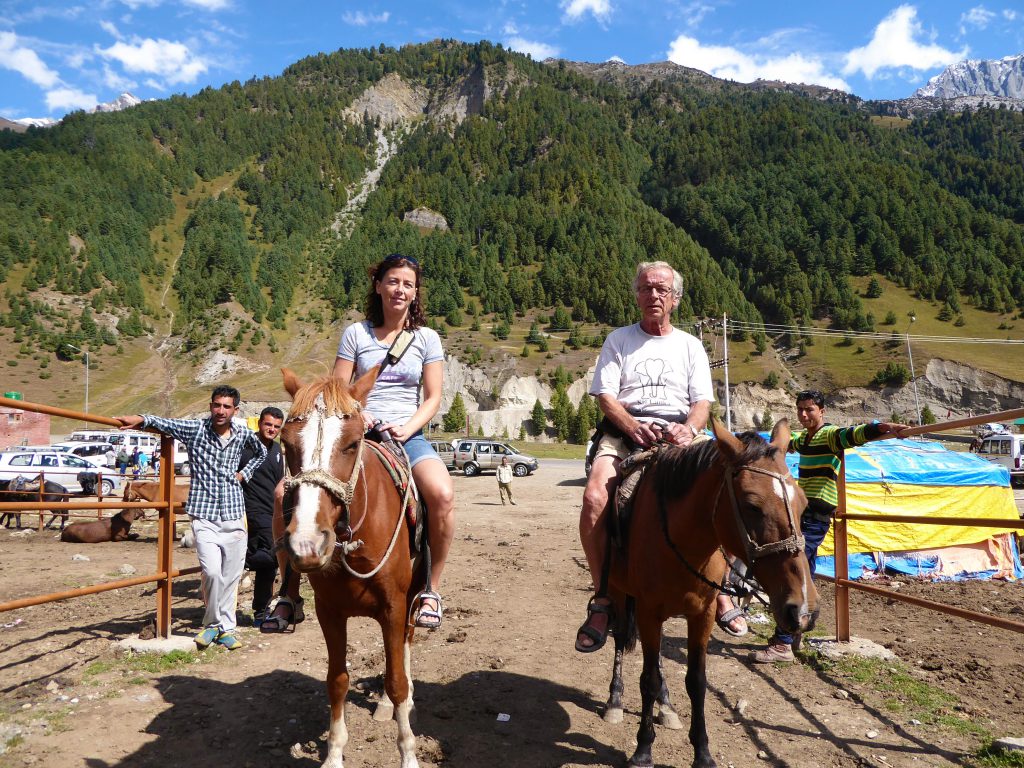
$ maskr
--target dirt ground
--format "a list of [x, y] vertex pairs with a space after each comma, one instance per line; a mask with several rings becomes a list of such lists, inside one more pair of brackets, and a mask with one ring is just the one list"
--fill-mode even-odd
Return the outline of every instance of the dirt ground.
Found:
[[[583, 482], [580, 462], [549, 461], [532, 477], [514, 480], [517, 507], [501, 507], [493, 475], [456, 479], [458, 529], [443, 590], [448, 605], [441, 630], [418, 633], [413, 655], [420, 765], [530, 767], [623, 765], [633, 748], [638, 719], [640, 654], [626, 660], [626, 716], [622, 725], [606, 725], [600, 716], [607, 691], [613, 645], [594, 655], [580, 655], [571, 646], [587, 600], [588, 584], [575, 529]], [[314, 614], [292, 634], [269, 636], [243, 628], [244, 649], [230, 653], [216, 647], [177, 666], [148, 670], [112, 642], [137, 632], [155, 615], [154, 587], [144, 586], [0, 614], [0, 729], [0, 766], [119, 768], [169, 765], [183, 761], [192, 766], [318, 766], [327, 752], [326, 651]], [[894, 650], [909, 675], [891, 691], [805, 658], [800, 664], [753, 667], [746, 659], [771, 628], [752, 622], [752, 634], [738, 639], [714, 631], [708, 673], [707, 714], [712, 751], [720, 766], [946, 766], [963, 764], [986, 736], [1024, 736], [1024, 642], [1019, 635], [860, 593], [853, 593], [853, 633]], [[19, 536], [0, 530], [0, 601], [114, 579], [125, 563], [143, 574], [155, 570], [155, 531], [149, 523], [138, 541], [93, 545], [62, 544], [52, 532]], [[361, 620], [351, 625], [348, 767], [398, 765], [395, 723], [375, 723], [370, 716], [379, 686], [383, 655], [375, 624]], [[901, 591], [1024, 621], [1024, 585], [995, 582], [924, 584], [903, 582]], [[666, 623], [665, 673], [685, 725], [689, 709], [684, 690], [686, 623], [676, 620]], [[175, 581], [173, 612], [175, 632], [191, 633], [201, 621], [197, 576]], [[938, 717], [924, 717], [902, 705], [910, 694], [908, 680], [925, 681], [951, 694]], [[659, 728], [654, 752], [656, 765], [689, 765], [693, 755], [685, 732]], [[822, 584], [821, 631], [834, 632], [831, 586]], [[176, 566], [195, 565], [194, 552], [176, 549]], [[248, 613], [252, 587], [240, 595], [240, 609]], [[957, 718], [969, 726], [950, 728], [942, 718]]]

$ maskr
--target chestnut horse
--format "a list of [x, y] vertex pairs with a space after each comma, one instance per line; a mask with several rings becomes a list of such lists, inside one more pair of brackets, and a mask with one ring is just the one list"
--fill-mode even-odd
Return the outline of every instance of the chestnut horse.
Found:
[[366, 448], [362, 407], [376, 379], [376, 367], [349, 386], [337, 378], [324, 378], [304, 386], [289, 369], [283, 369], [284, 385], [294, 402], [281, 434], [290, 479], [285, 479], [285, 512], [291, 514], [282, 545], [296, 571], [307, 573], [316, 597], [316, 612], [328, 649], [327, 685], [331, 709], [328, 752], [323, 768], [342, 768], [344, 748], [348, 738], [343, 712], [350, 679], [346, 666], [347, 620], [358, 615], [375, 619], [382, 629], [385, 652], [385, 692], [373, 716], [375, 720], [397, 719], [401, 768], [416, 768], [415, 739], [409, 720], [413, 708], [410, 648], [414, 629], [408, 619], [416, 594], [403, 499], [375, 451]]
[[749, 565], [768, 596], [774, 617], [781, 630], [796, 633], [812, 628], [817, 615], [817, 593], [810, 575], [799, 525], [807, 500], [783, 461], [790, 439], [788, 421], [777, 423], [770, 444], [753, 432], [737, 437], [713, 420], [715, 439], [686, 448], [665, 448], [638, 484], [625, 549], [613, 551], [608, 583], [614, 607], [615, 662], [605, 718], [609, 722], [621, 721], [622, 655], [641, 638], [643, 665], [640, 683], [642, 706], [636, 751], [629, 760], [629, 766], [653, 766], [654, 704], [660, 702], [662, 718], [669, 727], [681, 727], [670, 705], [660, 663], [663, 621], [683, 614], [687, 621], [686, 689], [692, 706], [689, 737], [694, 749], [694, 768], [715, 767], [709, 748], [704, 709], [707, 646], [714, 623], [716, 596], [726, 570], [724, 552], [738, 557]]

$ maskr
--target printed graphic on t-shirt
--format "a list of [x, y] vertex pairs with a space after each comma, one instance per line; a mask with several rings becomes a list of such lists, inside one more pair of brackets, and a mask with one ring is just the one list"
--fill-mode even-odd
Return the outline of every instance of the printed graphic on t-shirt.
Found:
[[641, 403], [644, 406], [668, 404], [666, 376], [674, 370], [666, 360], [659, 358], [650, 358], [639, 361], [633, 369], [641, 388]]

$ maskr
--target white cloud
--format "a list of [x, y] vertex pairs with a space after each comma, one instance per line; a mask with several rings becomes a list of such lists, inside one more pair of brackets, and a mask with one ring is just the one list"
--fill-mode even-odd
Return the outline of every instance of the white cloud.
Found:
[[962, 14], [960, 20], [962, 24], [969, 24], [980, 29], [984, 30], [997, 14], [984, 8], [984, 6], [977, 6]]
[[693, 28], [697, 27], [706, 16], [714, 11], [715, 7], [699, 1], [689, 3], [681, 9], [683, 16], [688, 27]]
[[122, 35], [114, 23], [107, 21], [101, 21], [99, 26], [112, 37], [116, 39], [121, 39]]
[[518, 34], [518, 29], [514, 22], [509, 21], [505, 23], [502, 33], [506, 36], [513, 36]]
[[115, 90], [119, 92], [130, 91], [137, 88], [137, 81], [126, 77], [113, 70], [110, 66], [104, 64], [103, 71], [103, 82], [106, 87], [111, 90]]
[[209, 11], [218, 11], [226, 9], [231, 5], [230, 0], [184, 0], [186, 4]]
[[983, 6], [977, 6], [960, 15], [960, 19], [959, 32], [962, 37], [968, 33], [968, 26], [981, 30], [986, 29], [993, 19], [997, 17], [996, 13], [988, 10]]
[[36, 85], [45, 88], [51, 88], [59, 82], [59, 74], [48, 67], [32, 49], [20, 45], [16, 35], [11, 32], [0, 32], [0, 66], [17, 72]]
[[898, 7], [877, 25], [871, 41], [865, 46], [853, 49], [847, 53], [843, 73], [848, 75], [860, 71], [869, 79], [873, 79], [878, 71], [888, 68], [908, 67], [915, 70], [926, 70], [949, 65], [966, 58], [968, 50], [954, 52], [934, 44], [924, 44], [917, 41], [925, 33], [918, 19], [916, 7], [903, 5]]
[[744, 82], [751, 82], [758, 79], [768, 79], [794, 83], [814, 84], [850, 92], [850, 86], [841, 78], [827, 71], [822, 60], [816, 57], [795, 53], [780, 55], [749, 54], [733, 47], [725, 46], [705, 46], [693, 37], [682, 35], [672, 42], [668, 55], [669, 60], [681, 65], [699, 69], [720, 78]]
[[202, 73], [207, 70], [207, 63], [200, 57], [194, 54], [185, 44], [161, 39], [136, 39], [134, 44], [118, 42], [106, 49], [98, 48], [97, 52], [106, 59], [118, 61], [127, 71], [156, 75], [163, 78], [170, 84], [191, 83]]
[[580, 20], [584, 14], [590, 12], [598, 21], [606, 21], [610, 18], [612, 11], [610, 0], [562, 0], [560, 6], [564, 13], [564, 18], [571, 22]]
[[1002, 12], [1003, 17], [1007, 20], [1012, 22], [1018, 19], [1020, 15], [1019, 13], [1011, 9], [1004, 9]]
[[89, 110], [96, 106], [98, 99], [95, 94], [87, 94], [73, 88], [57, 88], [46, 92], [46, 101], [48, 110], [52, 112], [57, 111], [67, 112], [78, 109]]
[[360, 11], [352, 12], [347, 10], [342, 17], [343, 21], [349, 25], [362, 27], [374, 24], [382, 24], [388, 22], [391, 13], [386, 11], [379, 14], [367, 14]]
[[626, 64], [625, 60], [621, 57], [617, 55], [613, 55], [606, 60], [608, 62], [613, 62], [622, 64]]
[[554, 58], [558, 56], [560, 52], [559, 48], [540, 42], [527, 40], [521, 37], [512, 37], [507, 39], [505, 44], [507, 48], [529, 55], [536, 61], [542, 61], [548, 58]]

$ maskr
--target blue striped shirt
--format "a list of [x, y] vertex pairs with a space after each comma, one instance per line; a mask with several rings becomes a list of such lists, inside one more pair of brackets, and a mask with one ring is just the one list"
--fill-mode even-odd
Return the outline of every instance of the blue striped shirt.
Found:
[[[254, 431], [232, 425], [230, 438], [226, 443], [212, 430], [212, 419], [171, 419], [144, 414], [143, 428], [154, 428], [184, 444], [190, 453], [191, 481], [186, 510], [189, 515], [212, 521], [241, 519], [245, 516], [245, 506], [242, 486], [235, 475], [239, 471], [247, 482], [267, 456], [267, 450]], [[250, 447], [255, 455], [244, 467], [238, 470], [242, 449]]]

